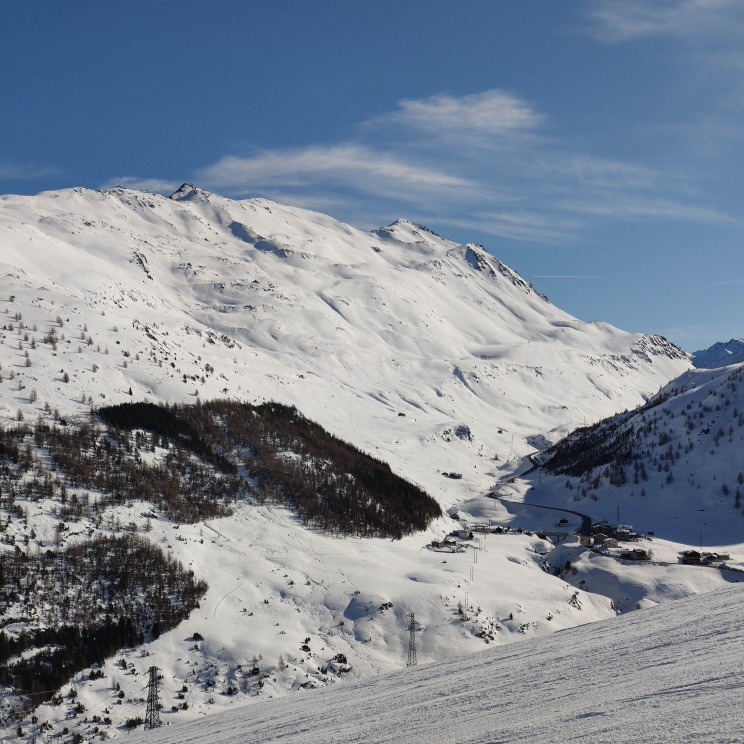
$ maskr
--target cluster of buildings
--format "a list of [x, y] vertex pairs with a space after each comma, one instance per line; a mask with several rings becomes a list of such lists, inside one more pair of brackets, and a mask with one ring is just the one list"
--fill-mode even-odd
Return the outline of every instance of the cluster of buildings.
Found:
[[[592, 524], [590, 544], [598, 547], [611, 548], [619, 548], [619, 543], [634, 542], [639, 540], [643, 537], [630, 524], [620, 524], [613, 526], [603, 520]], [[651, 559], [651, 551], [643, 548], [633, 548], [620, 553], [619, 557], [624, 560], [647, 561]], [[647, 537], [653, 534], [649, 533]]]
[[723, 561], [730, 560], [730, 555], [724, 553], [702, 552], [694, 550], [686, 550], [679, 553], [679, 562], [688, 565], [710, 565], [717, 564]]

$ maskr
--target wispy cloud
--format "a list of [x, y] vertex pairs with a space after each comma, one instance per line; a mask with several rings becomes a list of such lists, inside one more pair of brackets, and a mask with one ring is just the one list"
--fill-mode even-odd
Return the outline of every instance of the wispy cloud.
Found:
[[171, 194], [178, 189], [182, 182], [173, 181], [155, 178], [141, 178], [130, 176], [115, 177], [102, 184], [101, 188], [109, 188], [122, 187], [137, 190], [146, 191], [168, 195]]
[[559, 151], [554, 144], [548, 152], [541, 151], [536, 161], [536, 169], [549, 179], [558, 182], [562, 180], [571, 183], [579, 183], [592, 190], [601, 189], [621, 190], [647, 188], [658, 184], [660, 180], [668, 175], [644, 165], [588, 155], [583, 153]]
[[707, 287], [717, 287], [734, 286], [738, 286], [744, 284], [744, 277], [738, 277], [719, 281], [713, 282], [706, 284]]
[[546, 117], [538, 112], [525, 101], [507, 91], [496, 89], [458, 97], [444, 94], [439, 94], [423, 99], [405, 99], [399, 102], [397, 110], [377, 118], [372, 122], [392, 124], [441, 136], [467, 136], [494, 137], [532, 132], [544, 123]]
[[[673, 85], [661, 91], [671, 102], [654, 121], [646, 119], [642, 125], [645, 136], [655, 138], [662, 150], [676, 148], [679, 162], [687, 169], [687, 178], [668, 178], [671, 191], [683, 183], [707, 183], [708, 188], [715, 183], [736, 182], [734, 175], [736, 156], [744, 144], [744, 13], [744, 0], [585, 0], [584, 9], [589, 22], [587, 31], [598, 41], [609, 44], [636, 43], [637, 49], [645, 41], [646, 51], [655, 45], [655, 52], [673, 74]], [[728, 221], [716, 208], [694, 205], [668, 203], [654, 199], [645, 211], [655, 216], [714, 222]], [[731, 204], [726, 192], [719, 188], [716, 198], [719, 202]], [[637, 204], [626, 211], [636, 215], [644, 210], [643, 205]], [[667, 42], [662, 46], [657, 43], [660, 38]]]
[[4, 161], [0, 161], [0, 179], [22, 181], [46, 178], [59, 174], [60, 172], [58, 168], [47, 166], [40, 166], [33, 164], [23, 164]]
[[672, 200], [648, 193], [637, 195], [625, 195], [611, 194], [572, 199], [562, 199], [553, 203], [554, 208], [589, 216], [623, 219], [640, 219], [660, 218], [686, 222], [698, 222], [710, 224], [735, 224], [738, 219], [713, 207], [687, 202]]
[[354, 143], [347, 143], [331, 146], [313, 146], [288, 150], [267, 151], [244, 157], [228, 156], [198, 172], [199, 180], [210, 186], [230, 189], [241, 194], [254, 193], [259, 190], [274, 187], [300, 187], [330, 185], [347, 187], [377, 195], [388, 194], [392, 189], [408, 200], [417, 200], [420, 193], [449, 192], [456, 190], [474, 190], [475, 184], [467, 178], [449, 174], [439, 169], [409, 162], [389, 152]]
[[[548, 117], [509, 91], [491, 90], [459, 97], [446, 94], [401, 101], [395, 110], [367, 121], [348, 141], [226, 156], [189, 176], [202, 187], [235, 197], [262, 196], [298, 206], [320, 209], [367, 228], [401, 215], [427, 224], [452, 226], [510, 239], [548, 244], [566, 243], [580, 235], [591, 223], [659, 218], [710, 223], [733, 222], [723, 211], [698, 202], [695, 186], [683, 177], [642, 164], [592, 155], [564, 145], [550, 137]], [[113, 179], [108, 183], [166, 193], [174, 191], [179, 184], [165, 180], [129, 177]]]
[[600, 41], [613, 43], [629, 41], [645, 37], [673, 36], [678, 37], [700, 37], [719, 30], [730, 21], [733, 13], [740, 17], [741, 0], [590, 0], [588, 4], [588, 15], [591, 21], [590, 33]]
[[487, 234], [515, 240], [545, 243], [560, 243], [572, 238], [581, 228], [582, 222], [575, 218], [567, 218], [545, 207], [540, 213], [526, 210], [482, 212], [467, 211], [465, 216], [453, 216], [442, 212], [435, 217], [439, 223], [471, 230], [477, 230]]

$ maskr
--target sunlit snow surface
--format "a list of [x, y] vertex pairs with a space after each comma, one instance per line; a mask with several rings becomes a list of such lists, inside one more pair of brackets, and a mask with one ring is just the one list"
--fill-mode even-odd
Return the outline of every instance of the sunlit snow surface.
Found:
[[625, 615], [600, 623], [567, 630], [553, 636], [389, 674], [339, 688], [304, 693], [173, 728], [167, 727], [130, 737], [130, 742], [167, 743], [320, 742], [494, 743], [597, 742], [700, 742], [744, 742], [740, 699], [744, 681], [744, 636], [742, 632], [743, 589], [736, 587]]
[[[373, 233], [365, 233], [320, 214], [259, 199], [236, 202], [186, 186], [170, 199], [120, 188], [104, 192], [74, 189], [26, 197], [0, 196], [0, 313], [5, 384], [0, 385], [0, 414], [12, 420], [19, 412], [36, 418], [47, 401], [65, 416], [85, 415], [90, 407], [131, 400], [187, 401], [225, 396], [251, 402], [270, 399], [293, 405], [335, 434], [381, 458], [448, 505], [471, 487], [479, 492], [491, 486], [493, 465], [534, 450], [536, 441], [554, 441], [571, 428], [635, 406], [692, 364], [679, 349], [647, 335], [625, 332], [600, 322], [584, 323], [551, 304], [520, 277], [477, 245], [458, 245], [404, 220]], [[465, 478], [456, 486], [442, 481], [439, 470], [461, 470]], [[40, 339], [53, 329], [60, 338], [54, 350]], [[468, 427], [469, 439], [449, 435], [461, 425]], [[35, 349], [22, 336], [36, 325]], [[26, 328], [19, 333], [17, 313]]]
[[[458, 245], [404, 221], [369, 235], [318, 214], [261, 200], [236, 202], [186, 187], [173, 199], [128, 190], [51, 192], [31, 197], [0, 197], [0, 362], [0, 415], [5, 425], [59, 414], [73, 421], [86, 420], [91, 407], [133, 400], [193, 402], [221, 396], [253, 402], [272, 399], [295, 406], [334, 434], [390, 463], [392, 469], [426, 489], [446, 508], [458, 504], [464, 520], [549, 528], [559, 519], [524, 518], [484, 494], [519, 469], [522, 457], [575, 427], [635, 406], [692, 365], [682, 353], [660, 340], [573, 318], [548, 302], [521, 278], [477, 246]], [[400, 541], [341, 539], [302, 528], [294, 515], [279, 507], [258, 507], [247, 499], [232, 517], [193, 525], [172, 525], [160, 514], [150, 520], [148, 537], [209, 583], [209, 592], [188, 621], [143, 647], [124, 652], [104, 665], [105, 679], [72, 681], [89, 721], [66, 719], [67, 706], [41, 706], [37, 719], [94, 737], [92, 715], [110, 716], [109, 737], [125, 737], [124, 720], [142, 715], [148, 666], [162, 669], [163, 719], [184, 724], [209, 713], [245, 706], [245, 721], [260, 721], [268, 699], [292, 692], [287, 709], [314, 699], [325, 701], [364, 678], [384, 679], [406, 663], [406, 616], [413, 611], [420, 624], [419, 663], [468, 658], [448, 673], [453, 685], [428, 707], [429, 741], [468, 741], [468, 703], [446, 697], [472, 683], [467, 672], [482, 657], [469, 654], [497, 644], [506, 659], [520, 659], [521, 642], [570, 627], [614, 617], [610, 597], [624, 609], [715, 589], [731, 579], [716, 571], [694, 567], [652, 567], [637, 577], [610, 558], [599, 572], [572, 553], [578, 572], [556, 577], [542, 565], [550, 544], [534, 535], [490, 535], [454, 554], [433, 552], [428, 545], [461, 524], [445, 516], [425, 532]], [[149, 504], [110, 508], [99, 526], [84, 517], [64, 532], [68, 543], [130, 523], [144, 530]], [[9, 532], [35, 532], [28, 550], [46, 549], [57, 533], [56, 504], [19, 501], [28, 514], [26, 526], [15, 520]], [[504, 677], [496, 692], [483, 692], [490, 718], [525, 723]], [[307, 741], [355, 741], [351, 710], [346, 723], [320, 727], [311, 717], [301, 726]], [[507, 683], [552, 698], [537, 661]], [[366, 740], [410, 741], [406, 726], [379, 713], [381, 725]], [[258, 655], [264, 686], [225, 695]], [[321, 671], [338, 652], [348, 656], [351, 671], [329, 674]], [[552, 741], [572, 724], [560, 719], [531, 741]], [[523, 499], [530, 484], [519, 480], [504, 489]], [[328, 694], [318, 695], [296, 687], [303, 684], [327, 685]], [[243, 723], [243, 741], [270, 741], [265, 732], [254, 737]], [[618, 682], [619, 694], [633, 695], [634, 684]], [[600, 682], [610, 671], [598, 665], [591, 673]], [[493, 741], [519, 741], [509, 729]], [[560, 668], [577, 686], [572, 663]], [[443, 737], [435, 733], [443, 722], [454, 727]], [[460, 471], [462, 479], [443, 478], [442, 471]], [[43, 339], [53, 328], [58, 338], [54, 345]], [[412, 710], [398, 692], [401, 714]], [[111, 688], [115, 681], [125, 693], [120, 700]], [[743, 558], [732, 545], [732, 562]], [[288, 669], [277, 670], [280, 653]], [[664, 549], [675, 560], [676, 545]]]

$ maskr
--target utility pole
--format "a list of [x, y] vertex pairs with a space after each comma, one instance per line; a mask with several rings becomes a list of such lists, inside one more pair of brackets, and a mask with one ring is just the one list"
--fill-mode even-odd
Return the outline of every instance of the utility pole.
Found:
[[155, 666], [149, 667], [149, 679], [147, 687], [148, 691], [146, 714], [144, 724], [144, 729], [151, 729], [159, 727], [161, 723], [159, 716], [159, 711], [160, 705], [158, 695], [158, 689], [159, 685], [158, 674], [159, 669]]
[[415, 632], [416, 634], [416, 624], [413, 612], [408, 616], [410, 621], [408, 628], [409, 632], [409, 639], [408, 654], [407, 667], [417, 666]]

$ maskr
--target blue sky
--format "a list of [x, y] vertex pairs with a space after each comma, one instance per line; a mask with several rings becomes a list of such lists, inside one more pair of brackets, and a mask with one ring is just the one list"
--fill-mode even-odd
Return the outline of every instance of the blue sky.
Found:
[[230, 197], [262, 196], [323, 211], [366, 230], [405, 216], [455, 240], [480, 242], [565, 309], [585, 320], [605, 320], [628, 330], [659, 332], [691, 351], [744, 333], [744, 44], [744, 3], [739, 0], [402, 0], [365, 3], [348, 0], [204, 0], [106, 2], [41, 0], [0, 5], [0, 193], [26, 193], [72, 186], [103, 187], [118, 184], [168, 193], [186, 180]]

